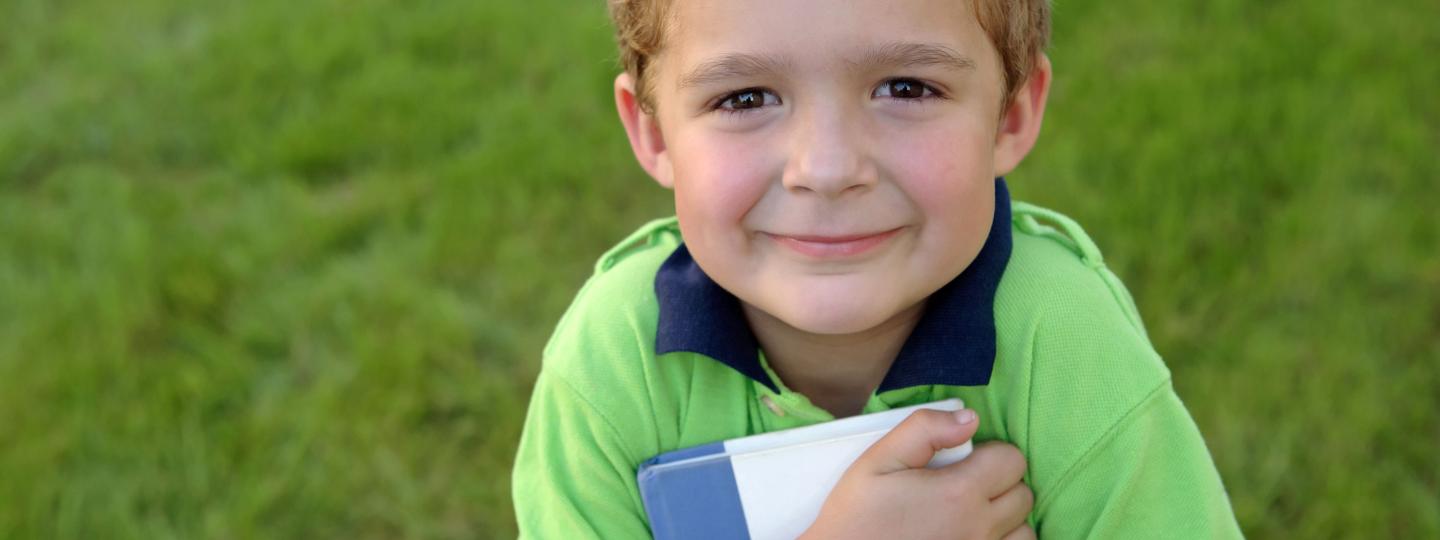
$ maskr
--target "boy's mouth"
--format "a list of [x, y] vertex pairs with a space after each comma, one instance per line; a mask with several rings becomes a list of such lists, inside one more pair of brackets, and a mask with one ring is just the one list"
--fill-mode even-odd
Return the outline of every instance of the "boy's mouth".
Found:
[[848, 258], [864, 254], [880, 246], [900, 232], [904, 227], [877, 232], [841, 235], [793, 235], [764, 233], [781, 245], [807, 257], [822, 259]]

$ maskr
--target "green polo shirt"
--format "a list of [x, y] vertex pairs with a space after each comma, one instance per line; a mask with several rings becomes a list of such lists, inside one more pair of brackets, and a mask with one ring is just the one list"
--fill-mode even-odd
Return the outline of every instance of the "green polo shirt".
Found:
[[[1104, 265], [1097, 247], [1072, 220], [1052, 211], [1010, 200], [1003, 180], [996, 180], [996, 220], [974, 264], [928, 300], [925, 314], [864, 410], [868, 413], [959, 396], [982, 417], [975, 441], [1002, 440], [1018, 446], [1029, 462], [1025, 480], [1037, 496], [1030, 523], [1042, 538], [1240, 538], [1226, 494], [1199, 432], [1171, 386], [1169, 371], [1151, 345], [1127, 290]], [[767, 366], [735, 298], [710, 281], [687, 254], [674, 218], [650, 222], [603, 256], [545, 348], [513, 472], [513, 499], [522, 538], [641, 538], [650, 536], [635, 477], [638, 464], [662, 452], [832, 420], [832, 416], [783, 384]]]

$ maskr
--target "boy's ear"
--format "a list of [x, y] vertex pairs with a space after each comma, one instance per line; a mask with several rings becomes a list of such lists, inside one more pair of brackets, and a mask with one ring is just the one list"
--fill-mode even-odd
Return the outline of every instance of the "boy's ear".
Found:
[[633, 151], [642, 168], [660, 184], [667, 188], [673, 188], [674, 183], [672, 167], [658, 121], [653, 114], [645, 112], [636, 96], [634, 80], [629, 73], [621, 73], [615, 80], [614, 88], [616, 105]]
[[1039, 135], [1052, 76], [1052, 67], [1047, 55], [1041, 53], [1036, 60], [1035, 65], [1026, 81], [1017, 91], [1003, 115], [998, 126], [996, 143], [994, 149], [994, 176], [1003, 176], [1013, 171], [1033, 147]]

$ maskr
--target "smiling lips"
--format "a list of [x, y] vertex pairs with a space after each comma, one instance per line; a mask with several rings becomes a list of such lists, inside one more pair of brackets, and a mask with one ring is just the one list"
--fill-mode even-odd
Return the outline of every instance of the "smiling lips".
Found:
[[778, 243], [804, 256], [821, 259], [833, 259], [853, 257], [866, 253], [878, 247], [901, 231], [902, 227], [877, 233], [869, 233], [856, 235], [834, 236], [766, 234]]

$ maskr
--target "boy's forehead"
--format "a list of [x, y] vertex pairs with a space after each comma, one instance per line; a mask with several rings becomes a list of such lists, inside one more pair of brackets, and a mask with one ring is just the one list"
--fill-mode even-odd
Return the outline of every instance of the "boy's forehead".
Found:
[[838, 60], [853, 63], [883, 59], [902, 61], [912, 55], [895, 55], [897, 44], [912, 44], [910, 52], [937, 59], [936, 53], [968, 60], [970, 64], [987, 64], [994, 52], [977, 20], [972, 3], [961, 0], [701, 0], [674, 2], [670, 30], [666, 33], [664, 47], [679, 71], [669, 75], [679, 77], [703, 63], [738, 54], [782, 64], [811, 61]]

